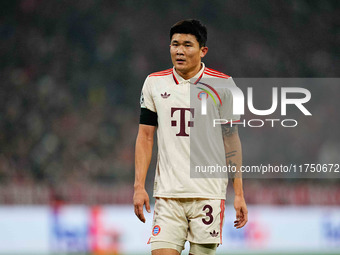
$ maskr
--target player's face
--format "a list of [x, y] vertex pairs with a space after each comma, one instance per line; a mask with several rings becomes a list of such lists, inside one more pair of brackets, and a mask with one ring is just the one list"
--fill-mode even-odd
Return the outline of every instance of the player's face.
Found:
[[170, 47], [171, 60], [176, 70], [183, 78], [188, 79], [192, 77], [200, 70], [201, 66], [201, 60], [206, 54], [209, 48], [205, 47], [200, 47], [198, 42], [195, 36], [191, 34], [185, 34], [175, 33], [172, 37]]

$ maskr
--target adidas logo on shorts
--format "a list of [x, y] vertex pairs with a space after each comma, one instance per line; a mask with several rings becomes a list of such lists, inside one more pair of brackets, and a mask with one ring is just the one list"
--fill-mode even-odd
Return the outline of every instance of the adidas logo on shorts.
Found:
[[219, 233], [220, 232], [216, 232], [215, 229], [212, 233], [211, 231], [210, 234], [212, 237], [217, 237]]

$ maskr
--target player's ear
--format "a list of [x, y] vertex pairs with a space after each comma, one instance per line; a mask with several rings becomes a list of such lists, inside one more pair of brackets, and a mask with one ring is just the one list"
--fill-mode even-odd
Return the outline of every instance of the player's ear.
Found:
[[201, 47], [201, 51], [200, 56], [202, 58], [206, 55], [208, 51], [208, 47], [204, 46], [205, 47]]

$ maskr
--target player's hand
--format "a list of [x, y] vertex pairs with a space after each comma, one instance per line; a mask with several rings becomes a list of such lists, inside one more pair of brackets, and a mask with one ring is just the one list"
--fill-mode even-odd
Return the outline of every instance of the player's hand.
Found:
[[133, 200], [134, 204], [134, 211], [137, 217], [144, 223], [146, 221], [144, 216], [143, 209], [144, 204], [147, 211], [149, 213], [151, 212], [150, 208], [149, 197], [145, 189], [143, 188], [138, 188], [140, 189], [135, 189]]
[[234, 227], [236, 227], [238, 229], [244, 227], [248, 220], [248, 212], [245, 200], [243, 196], [237, 195], [234, 200], [234, 207], [236, 211], [236, 219], [234, 222]]

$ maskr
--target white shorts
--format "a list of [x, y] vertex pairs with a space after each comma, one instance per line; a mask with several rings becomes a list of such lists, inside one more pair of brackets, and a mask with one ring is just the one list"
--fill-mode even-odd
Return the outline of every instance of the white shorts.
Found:
[[154, 209], [154, 215], [152, 233], [149, 242], [166, 242], [174, 244], [183, 248], [186, 241], [197, 244], [222, 244], [222, 229], [224, 220], [225, 200], [215, 199], [185, 198], [174, 199], [172, 198], [157, 198]]

